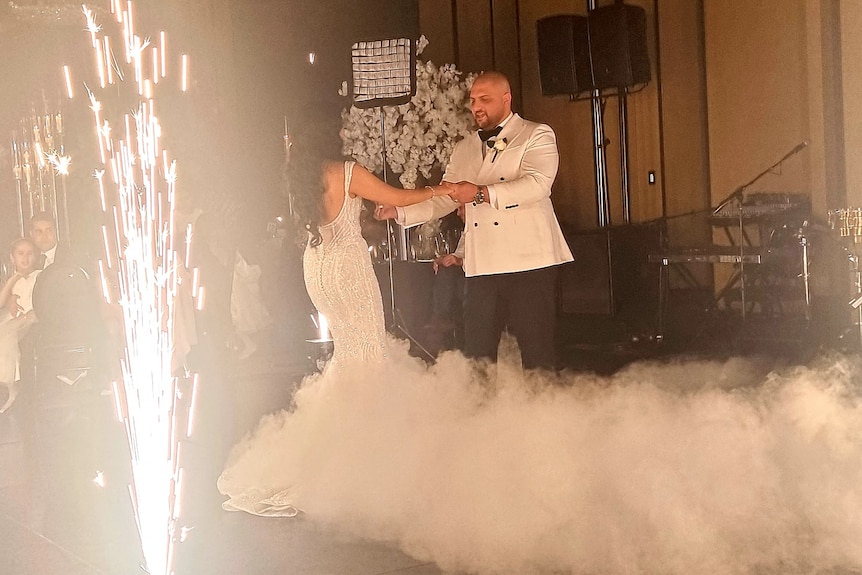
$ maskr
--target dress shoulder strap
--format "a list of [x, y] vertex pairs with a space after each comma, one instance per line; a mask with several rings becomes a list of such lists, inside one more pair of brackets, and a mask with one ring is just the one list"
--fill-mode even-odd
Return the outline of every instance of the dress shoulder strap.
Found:
[[346, 197], [349, 197], [349, 190], [352, 177], [352, 173], [356, 162], [354, 161], [345, 161], [344, 164], [344, 192]]

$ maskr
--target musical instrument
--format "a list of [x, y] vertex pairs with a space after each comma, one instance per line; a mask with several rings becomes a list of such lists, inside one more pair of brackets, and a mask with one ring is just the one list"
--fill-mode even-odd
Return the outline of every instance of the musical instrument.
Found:
[[751, 221], [756, 220], [768, 220], [786, 218], [797, 215], [805, 216], [810, 213], [810, 198], [807, 194], [795, 193], [758, 192], [746, 194], [742, 202], [725, 202], [713, 211], [710, 221], [714, 225], [731, 225], [739, 220], [741, 212], [743, 220]]
[[862, 208], [856, 207], [854, 208], [845, 208], [830, 210], [827, 214], [828, 220], [828, 224], [831, 229], [838, 229], [842, 238], [852, 238], [854, 244], [862, 243]]
[[761, 264], [769, 255], [770, 251], [765, 248], [745, 246], [742, 250], [734, 246], [716, 246], [696, 248], [680, 248], [659, 253], [649, 254], [648, 258], [651, 263], [659, 263], [664, 266], [683, 263], [702, 263]]
[[842, 242], [841, 247], [849, 267], [852, 289], [849, 304], [852, 327], [846, 335], [852, 334], [851, 344], [858, 349], [862, 346], [862, 259], [858, 245], [862, 243], [862, 207], [846, 207], [827, 211], [828, 227], [833, 230], [838, 230], [840, 238], [852, 240], [852, 242]]
[[810, 230], [807, 222], [801, 225], [781, 225], [779, 220], [768, 226], [768, 235], [758, 234], [766, 242], [761, 245], [712, 245], [704, 247], [691, 247], [673, 248], [649, 254], [648, 261], [661, 264], [664, 276], [672, 265], [684, 280], [697, 288], [697, 280], [685, 267], [690, 264], [729, 264], [735, 268], [721, 289], [716, 292], [715, 303], [722, 302], [727, 309], [737, 301], [743, 320], [749, 312], [776, 314], [792, 307], [783, 294], [795, 293], [802, 306], [805, 318], [810, 319], [811, 294], [810, 277]]
[[[808, 146], [808, 140], [804, 140], [750, 180], [736, 188], [711, 209], [682, 215], [706, 216], [706, 223], [712, 226], [711, 235], [716, 243], [708, 246], [673, 248], [649, 254], [649, 261], [660, 265], [661, 314], [666, 306], [671, 270], [690, 287], [714, 289], [711, 309], [738, 312], [743, 322], [751, 315], [763, 320], [784, 321], [799, 316], [807, 324], [812, 318], [811, 232], [812, 226], [810, 194], [801, 193], [752, 191], [751, 186]], [[693, 272], [687, 266], [704, 265], [730, 265], [731, 269], [714, 270], [708, 286], [698, 282], [707, 274]], [[693, 220], [692, 230], [704, 220]], [[860, 236], [862, 236], [862, 214], [860, 214]], [[704, 233], [697, 236], [698, 241], [705, 237]]]

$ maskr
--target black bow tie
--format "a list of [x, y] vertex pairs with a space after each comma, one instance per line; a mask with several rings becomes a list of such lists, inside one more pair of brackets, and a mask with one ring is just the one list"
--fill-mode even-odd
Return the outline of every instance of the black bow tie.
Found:
[[482, 142], [487, 142], [491, 138], [497, 136], [502, 131], [502, 126], [498, 126], [490, 130], [478, 130], [479, 137]]

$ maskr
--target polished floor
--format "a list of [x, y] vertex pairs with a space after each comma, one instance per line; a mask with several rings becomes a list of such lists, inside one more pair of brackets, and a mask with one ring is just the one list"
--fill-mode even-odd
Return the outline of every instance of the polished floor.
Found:
[[[310, 575], [346, 574], [379, 575], [385, 574], [430, 575], [441, 573], [433, 564], [425, 564], [384, 543], [353, 539], [329, 532], [303, 516], [291, 519], [261, 518], [223, 511], [215, 483], [230, 445], [264, 414], [289, 404], [294, 384], [308, 367], [307, 353], [280, 353], [264, 348], [246, 361], [229, 356], [223, 378], [211, 375], [201, 399], [200, 439], [184, 444], [188, 483], [183, 524], [190, 528], [186, 541], [178, 546], [175, 567], [176, 575], [259, 574], [300, 573]], [[91, 411], [96, 421], [88, 437], [55, 433], [53, 446], [28, 440], [28, 425], [23, 404], [17, 404], [0, 417], [0, 572], [4, 575], [128, 575], [144, 573], [140, 546], [122, 470], [125, 449], [123, 429], [111, 419], [112, 408], [106, 394]], [[82, 453], [80, 441], [98, 445], [93, 460], [120, 462], [112, 474], [105, 471], [105, 487], [80, 478], [88, 473], [95, 477], [95, 470], [81, 469], [90, 455]]]
[[[215, 484], [231, 446], [265, 414], [289, 406], [296, 383], [312, 369], [319, 349], [312, 344], [297, 345], [283, 337], [271, 337], [251, 358], [240, 360], [235, 351], [226, 350], [197, 360], [201, 373], [198, 431], [185, 444], [186, 494], [181, 523], [189, 529], [186, 540], [178, 546], [174, 565], [176, 575], [256, 574], [432, 575], [442, 572], [435, 566], [408, 556], [393, 545], [348, 537], [329, 531], [303, 515], [292, 519], [261, 518], [223, 511]], [[0, 575], [121, 575], [143, 573], [140, 545], [127, 490], [128, 451], [123, 428], [114, 419], [110, 393], [101, 393], [85, 406], [86, 422], [67, 422], [69, 412], [61, 407], [46, 419], [57, 426], [33, 440], [33, 413], [24, 399], [0, 416]], [[653, 340], [619, 336], [615, 327], [593, 325], [581, 318], [575, 325], [590, 338], [564, 332], [572, 326], [561, 325], [561, 356], [569, 361], [564, 367], [597, 372], [610, 372], [631, 361], [658, 351]], [[734, 354], [751, 344], [731, 346], [720, 321], [682, 312], [685, 321], [668, 322], [677, 342], [705, 341], [700, 347], [711, 354]], [[757, 341], [786, 350], [799, 362], [798, 343], [773, 336], [792, 332], [772, 324]], [[105, 485], [101, 487], [92, 480], [98, 471], [104, 471]], [[663, 354], [681, 351], [665, 340]], [[817, 349], [808, 342], [802, 347]], [[704, 309], [698, 303], [690, 309]]]

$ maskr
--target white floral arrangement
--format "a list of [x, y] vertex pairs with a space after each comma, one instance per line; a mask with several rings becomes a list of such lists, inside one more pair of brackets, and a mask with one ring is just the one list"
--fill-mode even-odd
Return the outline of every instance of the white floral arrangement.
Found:
[[[439, 67], [432, 62], [416, 59], [416, 94], [409, 102], [400, 106], [384, 107], [386, 154], [387, 165], [395, 173], [399, 174], [399, 181], [404, 188], [415, 189], [420, 173], [427, 181], [436, 167], [440, 169], [447, 164], [455, 144], [474, 128], [474, 121], [469, 109], [469, 94], [475, 75], [471, 74], [464, 76], [454, 65], [446, 64]], [[376, 108], [362, 109], [351, 106], [342, 111], [342, 154], [353, 158], [371, 172], [382, 171], [382, 142], [380, 110]], [[428, 42], [423, 35], [417, 43], [417, 54], [421, 54]], [[339, 93], [347, 95], [346, 81]]]

